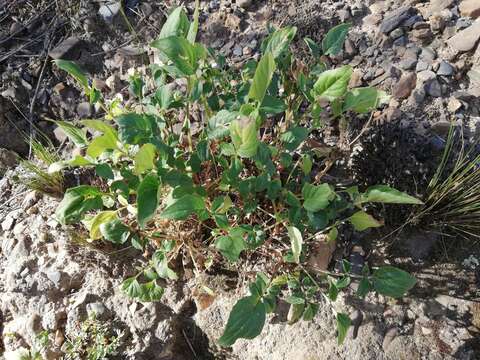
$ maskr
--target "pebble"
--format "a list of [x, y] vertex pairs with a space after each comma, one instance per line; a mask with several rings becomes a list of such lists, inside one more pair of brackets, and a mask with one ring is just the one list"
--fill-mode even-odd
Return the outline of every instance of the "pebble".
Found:
[[120, 12], [121, 6], [121, 2], [116, 2], [114, 3], [101, 5], [98, 12], [102, 19], [107, 22], [111, 23], [114, 19]]
[[431, 69], [430, 68], [430, 65], [424, 61], [423, 60], [419, 60], [416, 64], [416, 72], [420, 72]]
[[402, 75], [400, 79], [394, 87], [392, 93], [394, 98], [399, 99], [403, 99], [408, 98], [414, 88], [415, 88], [416, 84], [417, 77], [415, 73], [411, 72], [407, 72]]
[[397, 328], [395, 327], [388, 329], [387, 331], [384, 338], [382, 345], [383, 350], [386, 350], [395, 337], [397, 337], [398, 333], [399, 333]]
[[417, 63], [417, 59], [415, 58], [406, 58], [399, 62], [399, 67], [404, 70], [411, 70], [416, 67]]
[[427, 94], [433, 97], [441, 97], [442, 95], [442, 89], [440, 84], [439, 81], [435, 79], [436, 80], [433, 80], [426, 82], [425, 86], [425, 90]]
[[401, 23], [411, 17], [411, 13], [413, 9], [411, 6], [404, 6], [392, 12], [387, 16], [384, 19], [381, 24], [379, 29], [381, 33], [387, 34], [399, 27]]
[[439, 65], [439, 67], [437, 71], [437, 75], [448, 76], [452, 76], [454, 73], [454, 68], [452, 65], [445, 61], [441, 61]]

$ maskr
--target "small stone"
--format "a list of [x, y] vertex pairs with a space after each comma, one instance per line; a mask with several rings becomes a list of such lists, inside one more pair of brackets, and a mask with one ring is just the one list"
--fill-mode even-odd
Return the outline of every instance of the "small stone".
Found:
[[354, 88], [362, 86], [362, 80], [363, 74], [361, 70], [356, 69], [353, 73], [351, 77], [349, 82], [349, 86], [350, 88]]
[[96, 317], [100, 319], [104, 318], [104, 315], [106, 315], [108, 311], [104, 304], [100, 302], [93, 302], [95, 303], [90, 303], [86, 305], [86, 310], [89, 316], [95, 314]]
[[399, 62], [398, 66], [402, 69], [405, 70], [412, 70], [417, 64], [417, 59], [415, 58], [406, 58]]
[[237, 45], [237, 47], [236, 45], [233, 51], [233, 55], [238, 57], [243, 55], [243, 48], [241, 46]]
[[420, 58], [420, 59], [430, 64], [436, 59], [437, 55], [435, 51], [429, 47], [424, 47], [421, 49]]
[[437, 32], [442, 32], [445, 27], [445, 21], [443, 17], [439, 15], [433, 15], [429, 20], [432, 31]]
[[11, 216], [7, 215], [5, 219], [2, 221], [1, 226], [3, 231], [8, 231], [12, 229], [15, 222], [15, 218]]
[[402, 22], [410, 18], [413, 8], [410, 6], [404, 6], [392, 12], [385, 17], [380, 26], [380, 32], [386, 34], [390, 33], [390, 32], [399, 27]]
[[382, 345], [383, 350], [386, 350], [395, 337], [397, 337], [398, 333], [398, 329], [395, 327], [393, 328], [391, 328], [386, 332]]
[[77, 113], [80, 118], [88, 118], [92, 116], [92, 107], [90, 103], [88, 102], [82, 102], [77, 105]]
[[447, 41], [448, 45], [458, 52], [466, 52], [472, 50], [480, 39], [480, 19], [477, 19], [472, 25], [465, 29], [461, 31]]
[[53, 49], [49, 51], [49, 56], [54, 59], [76, 60], [80, 57], [82, 45], [83, 41], [77, 37], [69, 37]]
[[417, 78], [421, 84], [422, 83], [435, 79], [436, 79], [436, 75], [433, 71], [427, 70], [426, 71], [422, 71], [417, 74]]
[[437, 75], [447, 76], [451, 76], [453, 75], [455, 70], [453, 66], [447, 62], [445, 61], [441, 61], [439, 65], [439, 67], [437, 71]]
[[59, 143], [62, 143], [66, 141], [67, 140], [67, 136], [63, 129], [59, 127], [56, 127], [53, 132], [55, 137]]
[[437, 79], [429, 81], [425, 85], [425, 90], [427, 94], [433, 97], [441, 97], [442, 95], [442, 89], [440, 84]]
[[120, 12], [121, 8], [121, 2], [116, 2], [114, 3], [101, 5], [98, 12], [104, 21], [111, 23], [114, 19]]
[[433, 38], [433, 34], [430, 28], [420, 28], [422, 29], [417, 29], [412, 31], [412, 34], [414, 38], [418, 40], [423, 41], [429, 40]]
[[241, 8], [245, 9], [249, 8], [252, 4], [252, 0], [236, 0], [236, 4]]
[[429, 6], [425, 15], [428, 15], [425, 17], [429, 17], [432, 15], [440, 13], [444, 10], [448, 8], [453, 5], [454, 1], [455, 0], [433, 0], [431, 1], [430, 2], [430, 6]]
[[398, 82], [394, 87], [392, 93], [393, 93], [393, 97], [397, 99], [403, 99], [407, 98], [415, 87], [417, 78], [416, 74], [412, 72], [408, 72], [403, 74]]
[[404, 35], [404, 32], [402, 28], [397, 28], [391, 32], [389, 36], [394, 40]]
[[422, 325], [421, 329], [423, 334], [427, 336], [427, 335], [431, 335], [433, 332], [434, 331], [430, 328], [424, 327]]
[[474, 19], [480, 16], [480, 1], [476, 0], [464, 0], [460, 3], [459, 8], [460, 12], [462, 16], [474, 18]]

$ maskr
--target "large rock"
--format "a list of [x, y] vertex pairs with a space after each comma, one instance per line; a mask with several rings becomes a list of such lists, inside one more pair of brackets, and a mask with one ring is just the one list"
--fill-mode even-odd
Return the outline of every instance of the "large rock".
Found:
[[478, 42], [480, 38], [480, 19], [477, 19], [472, 25], [465, 29], [461, 31], [447, 41], [448, 45], [458, 52], [465, 52], [473, 50]]
[[460, 3], [459, 8], [461, 15], [467, 17], [476, 18], [480, 16], [480, 1], [478, 0], [464, 0]]
[[402, 22], [408, 19], [413, 15], [414, 9], [410, 6], [404, 6], [392, 12], [385, 17], [380, 26], [380, 32], [387, 34], [400, 26]]

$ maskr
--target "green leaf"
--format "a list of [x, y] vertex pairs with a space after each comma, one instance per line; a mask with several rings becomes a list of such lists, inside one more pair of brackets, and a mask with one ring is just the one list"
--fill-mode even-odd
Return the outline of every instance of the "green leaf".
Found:
[[251, 87], [248, 96], [251, 99], [257, 100], [262, 103], [268, 87], [271, 81], [274, 72], [276, 68], [274, 57], [272, 53], [268, 52], [263, 55], [257, 66]]
[[367, 191], [360, 196], [360, 203], [369, 202], [389, 203], [402, 204], [423, 204], [423, 202], [416, 198], [392, 188], [386, 185], [378, 185], [367, 188]]
[[85, 89], [89, 89], [88, 79], [86, 75], [80, 67], [75, 63], [71, 61], [59, 59], [55, 60], [54, 59], [55, 64], [61, 69], [65, 71], [70, 75], [75, 78], [75, 80], [81, 84]]
[[291, 226], [287, 228], [291, 244], [291, 248], [293, 256], [293, 258], [296, 263], [300, 263], [300, 257], [302, 250], [303, 240], [302, 235], [298, 228], [294, 227], [295, 226]]
[[95, 216], [92, 220], [90, 230], [90, 235], [89, 235], [92, 240], [97, 240], [101, 238], [102, 237], [102, 233], [100, 229], [100, 225], [107, 223], [116, 219], [117, 217], [117, 211], [102, 211], [95, 215]]
[[119, 134], [120, 140], [128, 144], [140, 144], [148, 142], [151, 137], [153, 133], [152, 128], [152, 124], [150, 120], [146, 115], [142, 115], [134, 113], [127, 113], [119, 116], [114, 120], [118, 123], [119, 130]]
[[258, 297], [252, 296], [251, 296], [240, 299], [234, 306], [231, 312], [224, 332], [222, 336], [219, 340], [219, 344], [224, 347], [228, 347], [234, 344], [236, 340], [240, 338], [253, 339], [261, 333], [266, 319], [266, 310], [265, 306]]
[[95, 170], [97, 175], [105, 179], [114, 179], [114, 174], [109, 164], [105, 163], [103, 163], [95, 165]]
[[151, 46], [158, 49], [162, 54], [166, 56], [183, 75], [188, 76], [193, 75], [196, 67], [196, 55], [194, 47], [184, 38], [176, 36], [171, 36], [164, 38], [158, 39], [152, 42]]
[[308, 47], [313, 57], [317, 58], [318, 57], [321, 55], [321, 51], [320, 47], [315, 41], [310, 38], [306, 37], [305, 39], [304, 37], [304, 41]]
[[298, 296], [290, 295], [284, 298], [285, 302], [289, 303], [290, 304], [305, 304], [305, 298]]
[[159, 39], [160, 39], [172, 36], [185, 36], [189, 30], [190, 26], [188, 19], [182, 7], [176, 7], [171, 13], [168, 17], [163, 26], [159, 35]]
[[155, 165], [154, 161], [156, 156], [156, 147], [152, 144], [148, 143], [143, 145], [135, 155], [134, 160], [135, 173], [138, 175], [142, 174], [148, 170], [154, 169]]
[[191, 194], [187, 194], [175, 200], [175, 202], [167, 207], [161, 214], [161, 218], [177, 220], [184, 220], [194, 213], [198, 213], [205, 209], [205, 203], [203, 197], [197, 195]]
[[92, 130], [95, 130], [107, 135], [116, 139], [118, 138], [117, 131], [110, 125], [101, 120], [91, 119], [87, 119], [85, 120], [81, 120], [80, 123], [86, 127]]
[[304, 202], [303, 206], [307, 211], [314, 212], [324, 209], [328, 206], [331, 200], [333, 200], [335, 193], [328, 184], [323, 184], [316, 186], [306, 183], [302, 189], [302, 193], [304, 198]]
[[113, 243], [118, 244], [123, 244], [127, 241], [130, 234], [130, 228], [123, 224], [121, 220], [115, 218], [114, 220], [100, 224], [100, 231], [102, 236], [107, 240]]
[[378, 269], [373, 272], [372, 281], [374, 289], [379, 293], [383, 295], [389, 296], [395, 298], [401, 297], [416, 284], [416, 279], [408, 273], [400, 269], [396, 268], [392, 266], [386, 266]]
[[354, 227], [356, 231], [363, 231], [369, 228], [375, 227], [379, 227], [383, 226], [383, 224], [364, 211], [359, 211], [355, 213], [348, 219], [351, 222]]
[[156, 211], [158, 205], [158, 201], [159, 179], [157, 175], [153, 174], [147, 174], [141, 182], [138, 187], [137, 192], [137, 201], [138, 211], [137, 215], [138, 221], [140, 228], [145, 228], [146, 223], [153, 217]]
[[178, 278], [177, 274], [171, 269], [169, 268], [168, 264], [168, 260], [166, 255], [164, 251], [160, 250], [158, 250], [154, 253], [153, 258], [153, 263], [155, 270], [160, 277], [164, 279], [166, 279], [177, 280]]
[[171, 87], [167, 85], [159, 86], [155, 93], [155, 99], [162, 110], [163, 109], [167, 109], [169, 108], [171, 103], [172, 103], [173, 98], [172, 94]]
[[105, 133], [105, 134], [97, 137], [92, 140], [87, 149], [86, 152], [87, 155], [93, 158], [97, 157], [107, 150], [112, 150], [117, 148], [117, 140], [115, 136], [110, 133]]
[[298, 126], [296, 126], [289, 129], [280, 136], [281, 141], [284, 143], [285, 149], [292, 151], [294, 150], [308, 137], [309, 131], [307, 128]]
[[83, 130], [76, 127], [70, 123], [63, 121], [55, 121], [55, 124], [61, 128], [65, 133], [70, 140], [77, 146], [81, 148], [85, 147], [88, 145], [88, 141], [86, 137], [85, 133]]
[[199, 20], [199, 0], [195, 0], [195, 9], [193, 17], [193, 21], [190, 25], [189, 30], [187, 35], [187, 39], [190, 43], [194, 44], [195, 42], [198, 30]]
[[164, 289], [156, 284], [155, 279], [147, 283], [141, 284], [138, 281], [135, 277], [126, 279], [122, 284], [120, 289], [131, 298], [135, 298], [143, 302], [149, 302], [156, 301], [160, 300], [164, 292]]
[[284, 112], [287, 108], [287, 107], [283, 100], [282, 100], [278, 98], [267, 95], [264, 98], [262, 103], [260, 107], [260, 111], [269, 114], [279, 114]]
[[236, 112], [232, 112], [227, 110], [222, 110], [213, 116], [208, 120], [207, 130], [208, 138], [211, 139], [220, 139], [229, 135], [229, 127], [230, 123], [236, 119], [240, 115]]
[[243, 117], [239, 120], [235, 120], [231, 122], [230, 129], [230, 133], [233, 142], [238, 153], [241, 157], [250, 158], [256, 155], [259, 145], [259, 141], [257, 135], [257, 130], [255, 121], [252, 119], [247, 117]]
[[337, 337], [337, 341], [339, 345], [343, 344], [344, 341], [346, 337], [348, 330], [351, 325], [351, 320], [348, 315], [347, 315], [343, 313], [337, 313], [337, 318], [336, 316], [337, 324], [337, 333], [338, 331]]
[[341, 24], [336, 26], [329, 30], [322, 42], [322, 47], [324, 55], [336, 55], [342, 50], [347, 34], [352, 24]]
[[305, 309], [304, 313], [303, 314], [303, 320], [305, 321], [309, 321], [313, 320], [319, 309], [319, 304], [309, 303]]
[[377, 89], [368, 87], [362, 88], [356, 88], [349, 91], [346, 95], [345, 99], [343, 103], [343, 111], [353, 110], [358, 113], [366, 113], [372, 110], [377, 106], [378, 102], [378, 93]]
[[265, 40], [266, 44], [263, 50], [265, 54], [270, 52], [273, 56], [275, 60], [283, 53], [288, 49], [288, 47], [296, 35], [297, 29], [296, 27], [285, 27], [287, 28], [280, 29], [269, 35], [269, 37]]
[[241, 252], [247, 248], [246, 243], [243, 237], [244, 232], [240, 230], [230, 231], [229, 236], [220, 236], [216, 238], [215, 245], [216, 247], [229, 261], [233, 262], [237, 261], [239, 257]]
[[324, 98], [330, 101], [334, 100], [345, 95], [349, 81], [353, 71], [351, 66], [344, 66], [339, 68], [331, 70], [326, 71], [321, 73], [317, 81], [314, 85], [314, 94], [319, 97]]
[[305, 302], [298, 304], [291, 304], [287, 316], [287, 322], [290, 326], [291, 325], [297, 322], [301, 317], [304, 312], [305, 306]]
[[357, 296], [363, 299], [368, 293], [371, 289], [372, 286], [368, 278], [362, 278], [358, 285], [357, 292]]
[[64, 224], [68, 224], [76, 222], [80, 220], [86, 212], [96, 209], [100, 209], [104, 206], [101, 197], [103, 194], [97, 188], [85, 185], [80, 186], [68, 189], [65, 194], [63, 199], [57, 208], [56, 212], [56, 216], [60, 223]]

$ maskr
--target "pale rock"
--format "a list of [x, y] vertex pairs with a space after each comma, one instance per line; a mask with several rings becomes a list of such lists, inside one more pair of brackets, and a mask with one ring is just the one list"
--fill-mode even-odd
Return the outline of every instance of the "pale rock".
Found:
[[427, 9], [426, 14], [425, 14], [427, 18], [435, 14], [441, 13], [443, 11], [451, 6], [452, 6], [455, 1], [453, 0], [432, 0], [431, 2], [430, 0], [430, 5]]
[[462, 16], [474, 18], [475, 19], [480, 16], [480, 1], [478, 0], [464, 0], [460, 3], [459, 8], [460, 12]]
[[480, 38], [480, 19], [477, 19], [472, 25], [465, 29], [459, 32], [454, 36], [447, 41], [448, 45], [458, 52], [467, 52], [473, 50]]
[[101, 5], [98, 12], [104, 21], [111, 23], [120, 12], [121, 8], [121, 2], [114, 2], [116, 3], [105, 4]]
[[451, 113], [456, 113], [462, 106], [462, 102], [455, 98], [456, 97], [451, 97], [449, 100], [447, 107], [448, 111]]

